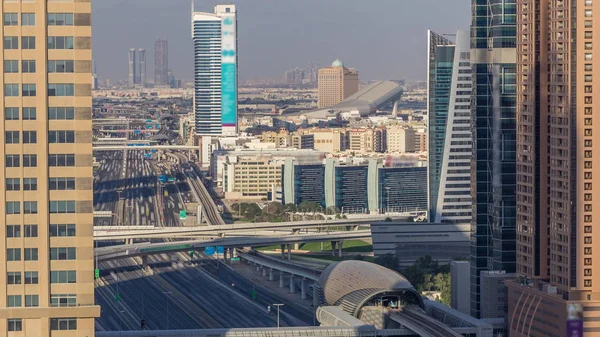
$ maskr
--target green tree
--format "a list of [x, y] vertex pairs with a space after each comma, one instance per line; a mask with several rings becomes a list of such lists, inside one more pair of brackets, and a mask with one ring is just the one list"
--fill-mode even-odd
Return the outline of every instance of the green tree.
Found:
[[387, 254], [379, 256], [376, 257], [374, 261], [375, 263], [392, 270], [398, 270], [399, 262], [398, 258], [393, 254], [389, 253], [387, 253]]
[[244, 211], [243, 209], [243, 212], [244, 216], [248, 219], [253, 220], [260, 216], [262, 212], [261, 208], [256, 204], [252, 203], [253, 204], [246, 204], [248, 205]]

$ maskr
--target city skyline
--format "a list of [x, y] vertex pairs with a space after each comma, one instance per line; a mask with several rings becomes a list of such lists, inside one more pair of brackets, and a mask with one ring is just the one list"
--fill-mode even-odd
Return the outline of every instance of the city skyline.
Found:
[[[230, 1], [238, 6], [238, 12], [243, 13], [238, 20], [246, 29], [240, 32], [240, 80], [280, 78], [286, 70], [312, 63], [328, 65], [338, 57], [361, 71], [363, 80], [392, 79], [425, 80], [426, 66], [424, 44], [420, 37], [429, 29], [444, 33], [452, 34], [458, 29], [468, 29], [470, 9], [470, 1], [463, 0], [446, 3], [433, 0], [407, 1], [379, 0], [374, 2], [333, 0], [325, 3], [315, 0], [299, 2], [273, 2], [265, 0], [255, 0], [253, 5], [243, 1]], [[124, 1], [106, 0], [93, 2], [94, 18], [94, 55], [98, 63], [98, 74], [101, 79], [127, 80], [127, 65], [123, 60], [126, 51], [133, 46], [152, 50], [157, 37], [164, 36], [169, 40], [171, 70], [182, 79], [189, 80], [193, 79], [193, 47], [190, 35], [190, 1], [144, 0], [144, 6], [139, 6], [140, 0]], [[211, 11], [216, 2], [196, 1], [196, 11]], [[148, 69], [147, 79], [154, 79], [154, 69]], [[417, 20], [423, 16], [429, 16], [429, 20]], [[285, 57], [279, 57], [282, 50], [286, 50]], [[390, 24], [396, 25], [397, 29], [390, 30]], [[311, 19], [311, 24], [307, 25], [306, 17]], [[115, 6], [119, 7], [120, 11], [114, 11]], [[114, 39], [115, 34], [119, 35], [120, 39]], [[384, 12], [379, 7], [387, 7]]]

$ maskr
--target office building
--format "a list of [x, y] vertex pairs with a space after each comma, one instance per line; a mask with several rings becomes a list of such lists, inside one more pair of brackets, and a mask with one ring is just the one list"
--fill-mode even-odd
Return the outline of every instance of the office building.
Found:
[[[470, 315], [470, 271], [470, 265], [469, 261], [460, 260], [456, 261], [451, 261], [450, 266], [451, 288], [451, 307], [465, 314]], [[467, 240], [466, 249], [469, 250], [469, 239], [470, 233], [465, 235]], [[471, 253], [466, 253], [463, 257], [468, 257]]]
[[197, 135], [237, 135], [237, 14], [235, 5], [216, 5], [213, 13], [193, 12], [192, 17], [192, 36], [194, 44], [195, 74], [194, 110]]
[[247, 156], [242, 157], [232, 157], [224, 164], [223, 179], [223, 190], [227, 199], [260, 199], [266, 197], [273, 187], [281, 185], [283, 160], [267, 156]]
[[331, 66], [319, 69], [318, 74], [318, 108], [324, 108], [329, 107], [337, 104], [357, 92], [359, 87], [359, 75], [357, 70], [344, 67], [343, 63], [338, 59], [336, 59]]
[[[93, 198], [92, 147], [92, 101], [91, 2], [85, 1], [69, 4], [52, 1], [4, 1], [2, 5], [4, 42], [1, 65], [4, 69], [1, 83], [4, 114], [1, 125], [2, 143], [0, 194], [0, 237], [2, 244], [0, 255], [0, 336], [22, 337], [81, 336], [93, 337], [95, 333], [94, 318], [100, 316], [100, 307], [95, 304], [94, 289]], [[73, 118], [64, 119], [65, 112]]]
[[[378, 209], [384, 213], [422, 211], [427, 209], [427, 185], [424, 183], [427, 178], [427, 167], [379, 167], [378, 172], [376, 186], [378, 186]], [[370, 187], [373, 184], [369, 183]]]
[[368, 213], [369, 206], [368, 199], [368, 167], [365, 165], [351, 165], [343, 164], [332, 158], [326, 160], [325, 169], [325, 199], [327, 208], [334, 207], [344, 213]]
[[506, 318], [508, 301], [506, 281], [517, 278], [515, 273], [507, 273], [504, 271], [482, 271], [480, 275], [481, 279], [481, 309], [480, 314], [482, 319]]
[[159, 38], [155, 41], [154, 50], [155, 71], [154, 72], [154, 82], [155, 86], [166, 86], [170, 85], [168, 75], [169, 71], [168, 60], [168, 39], [164, 38]]
[[140, 49], [131, 48], [128, 55], [129, 57], [129, 71], [128, 82], [130, 87], [141, 86], [145, 86], [146, 78], [145, 53], [145, 49], [139, 48]]
[[520, 279], [508, 282], [509, 310], [509, 332], [511, 336], [600, 336], [600, 270], [597, 266], [600, 259], [600, 232], [596, 224], [600, 216], [600, 209], [597, 204], [599, 185], [592, 177], [600, 175], [597, 162], [599, 139], [598, 119], [594, 122], [598, 107], [597, 96], [598, 89], [598, 52], [597, 26], [600, 22], [597, 1], [559, 1], [519, 0], [517, 22], [518, 49], [517, 54], [517, 182], [517, 272]]
[[136, 83], [137, 65], [137, 51], [135, 48], [131, 48], [128, 53], [129, 61], [128, 65], [129, 63], [128, 81], [129, 87], [134, 87]]
[[282, 203], [299, 205], [303, 202], [313, 202], [325, 207], [325, 193], [324, 189], [325, 173], [325, 168], [321, 163], [315, 164], [301, 164], [293, 158], [286, 158], [283, 170], [283, 199]]
[[442, 223], [471, 223], [472, 215], [472, 208], [470, 182], [472, 144], [471, 143], [471, 90], [467, 87], [471, 86], [470, 42], [468, 32], [458, 30], [455, 43], [429, 30], [428, 39], [430, 44], [428, 59], [428, 93], [429, 151], [428, 181], [429, 185], [429, 218], [431, 222]]
[[471, 40], [472, 86], [464, 85], [464, 89], [473, 91], [473, 102], [471, 112], [473, 139], [473, 160], [471, 168], [471, 193], [473, 200], [473, 221], [471, 268], [471, 313], [475, 318], [480, 318], [480, 272], [486, 270], [503, 270], [509, 273], [515, 272], [516, 258], [515, 228], [516, 224], [516, 130], [515, 122], [516, 106], [516, 0], [495, 1], [481, 0], [473, 0]]

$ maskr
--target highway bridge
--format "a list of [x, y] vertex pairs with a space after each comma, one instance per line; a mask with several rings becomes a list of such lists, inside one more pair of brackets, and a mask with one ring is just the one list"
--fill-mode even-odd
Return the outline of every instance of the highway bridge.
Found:
[[116, 145], [93, 145], [93, 151], [110, 151], [133, 150], [141, 151], [154, 150], [200, 150], [200, 146], [175, 145], [142, 145], [138, 146]]
[[116, 226], [112, 229], [94, 231], [94, 241], [101, 241], [135, 239], [176, 238], [199, 236], [219, 236], [226, 233], [261, 231], [283, 231], [298, 232], [302, 229], [312, 229], [316, 228], [331, 229], [342, 227], [349, 227], [368, 226], [374, 222], [381, 221], [382, 217], [370, 217], [368, 218], [333, 220], [317, 220], [275, 223], [264, 222], [262, 223], [245, 223], [190, 227], [173, 227], [149, 229], [131, 229], [135, 226], [125, 226], [126, 230], [119, 230], [120, 227]]
[[359, 327], [297, 327], [263, 328], [231, 329], [178, 330], [129, 331], [110, 331], [112, 332], [100, 331], [96, 331], [96, 337], [146, 337], [150, 336], [171, 337], [273, 337], [373, 337], [408, 336], [414, 336], [414, 333], [408, 329], [403, 328], [399, 329], [386, 329], [378, 330], [371, 326], [365, 326]]
[[266, 246], [278, 244], [288, 244], [312, 242], [334, 241], [336, 242], [357, 239], [366, 239], [371, 237], [370, 231], [364, 231], [338, 232], [334, 232], [326, 234], [319, 233], [315, 234], [302, 234], [281, 236], [259, 237], [241, 237], [219, 238], [208, 240], [195, 240], [172, 242], [150, 243], [140, 243], [120, 245], [96, 248], [95, 255], [98, 261], [103, 261], [114, 260], [131, 257], [168, 253], [203, 250], [207, 247], [222, 246], [226, 248]]

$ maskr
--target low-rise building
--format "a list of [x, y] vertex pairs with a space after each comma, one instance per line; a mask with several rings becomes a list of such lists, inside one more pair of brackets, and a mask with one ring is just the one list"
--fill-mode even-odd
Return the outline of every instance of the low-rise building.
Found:
[[416, 136], [415, 138], [416, 132], [412, 127], [403, 125], [393, 125], [386, 127], [387, 153], [397, 153], [416, 152]]

